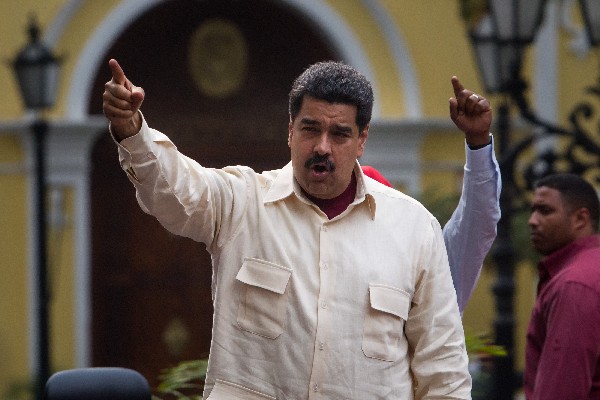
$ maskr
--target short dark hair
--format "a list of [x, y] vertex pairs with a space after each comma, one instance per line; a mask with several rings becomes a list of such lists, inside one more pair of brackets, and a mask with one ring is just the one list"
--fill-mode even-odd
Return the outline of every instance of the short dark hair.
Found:
[[350, 104], [357, 106], [357, 113], [356, 122], [361, 133], [371, 120], [374, 97], [371, 85], [365, 76], [352, 67], [341, 62], [331, 61], [313, 63], [299, 76], [294, 80], [289, 96], [289, 113], [292, 121], [294, 121], [301, 107], [304, 96], [306, 95], [332, 103]]
[[582, 208], [588, 209], [594, 231], [598, 231], [599, 224], [600, 204], [597, 192], [592, 185], [578, 175], [570, 173], [558, 173], [549, 175], [537, 181], [534, 186], [535, 188], [546, 187], [559, 191], [563, 200], [567, 206], [572, 211]]

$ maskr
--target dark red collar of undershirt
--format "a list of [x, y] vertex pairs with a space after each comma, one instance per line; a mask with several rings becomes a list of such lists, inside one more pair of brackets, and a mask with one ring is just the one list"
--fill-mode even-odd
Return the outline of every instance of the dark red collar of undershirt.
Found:
[[322, 199], [314, 197], [305, 192], [304, 193], [307, 197], [325, 213], [330, 220], [337, 216], [347, 209], [348, 206], [354, 201], [357, 187], [357, 182], [354, 172], [351, 177], [351, 181], [347, 188], [343, 193], [336, 197], [331, 199]]

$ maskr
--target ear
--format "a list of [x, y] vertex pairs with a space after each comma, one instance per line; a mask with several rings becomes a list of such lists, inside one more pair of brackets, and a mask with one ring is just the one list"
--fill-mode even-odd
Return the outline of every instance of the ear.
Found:
[[590, 213], [587, 208], [579, 208], [573, 212], [571, 216], [572, 218], [572, 226], [575, 231], [583, 231], [588, 228], [591, 229]]
[[359, 146], [357, 152], [357, 158], [359, 158], [363, 155], [365, 148], [369, 132], [369, 125], [367, 124], [363, 131], [359, 133]]
[[293, 124], [290, 115], [290, 119], [288, 127], [288, 146], [291, 147], [291, 142], [293, 134]]

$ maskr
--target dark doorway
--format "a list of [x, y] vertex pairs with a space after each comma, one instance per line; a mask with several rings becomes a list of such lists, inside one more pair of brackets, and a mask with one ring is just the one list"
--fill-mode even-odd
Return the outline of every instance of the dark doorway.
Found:
[[[101, 114], [103, 85], [111, 77], [106, 63], [109, 58], [117, 58], [131, 82], [145, 88], [146, 98], [142, 108], [149, 125], [168, 135], [183, 153], [207, 166], [248, 165], [259, 171], [281, 167], [290, 160], [287, 142], [287, 96], [292, 80], [308, 65], [317, 61], [339, 58], [318, 34], [318, 30], [292, 9], [272, 1], [193, 1], [176, 0], [163, 3], [136, 19], [117, 40], [107, 54], [96, 80], [90, 106], [91, 114]], [[141, 211], [135, 199], [135, 192], [118, 163], [116, 147], [107, 133], [95, 145], [92, 156], [92, 299], [93, 303], [92, 358], [93, 366], [122, 366], [138, 370], [155, 386], [161, 371], [182, 361], [207, 357], [211, 338], [212, 316], [210, 257], [202, 244], [169, 234], [154, 219]]]

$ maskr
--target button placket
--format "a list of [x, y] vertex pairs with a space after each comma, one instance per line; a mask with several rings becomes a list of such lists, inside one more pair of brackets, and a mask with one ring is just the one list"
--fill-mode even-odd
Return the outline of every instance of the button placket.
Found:
[[313, 366], [309, 387], [309, 399], [317, 399], [323, 396], [323, 384], [322, 380], [326, 379], [327, 363], [327, 358], [328, 354], [324, 339], [330, 335], [330, 320], [331, 316], [329, 311], [332, 281], [332, 275], [335, 271], [332, 268], [332, 249], [331, 242], [329, 238], [331, 228], [324, 225], [320, 227], [319, 250], [318, 270], [320, 281], [317, 303], [317, 327], [314, 345]]

